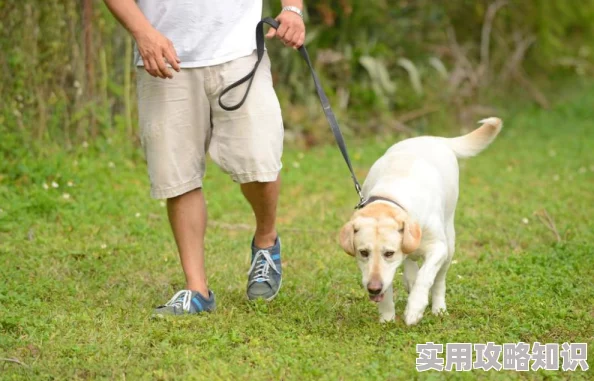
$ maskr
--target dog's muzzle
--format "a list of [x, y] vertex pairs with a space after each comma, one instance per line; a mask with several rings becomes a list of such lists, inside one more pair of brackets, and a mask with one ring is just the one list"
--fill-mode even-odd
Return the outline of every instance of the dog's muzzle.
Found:
[[383, 300], [384, 295], [382, 292], [383, 286], [382, 282], [374, 280], [372, 280], [367, 284], [367, 288], [369, 295], [370, 300], [374, 301], [375, 302], [379, 302]]

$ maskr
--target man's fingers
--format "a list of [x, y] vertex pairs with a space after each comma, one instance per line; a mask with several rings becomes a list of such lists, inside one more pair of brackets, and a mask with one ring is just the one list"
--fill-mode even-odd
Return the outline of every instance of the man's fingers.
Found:
[[292, 28], [290, 28], [285, 35], [283, 39], [283, 40], [286, 44], [290, 46], [294, 46], [294, 42], [295, 30]]
[[149, 58], [149, 59], [151, 70], [148, 72], [155, 77], [164, 78], [166, 77], [162, 74], [157, 61], [153, 58]]
[[151, 66], [149, 66], [145, 64], [145, 69], [149, 75], [154, 76], [152, 77], [156, 77], [156, 75], [155, 75], [150, 67]]
[[180, 66], [178, 65], [181, 61], [178, 56], [173, 44], [169, 39], [168, 41], [169, 49], [167, 49], [167, 51], [170, 55], [170, 57], [166, 56], [169, 62], [175, 70], [179, 72], [180, 68]]
[[300, 48], [304, 43], [305, 39], [305, 32], [302, 32], [299, 37], [296, 46], [296, 48]]
[[276, 29], [272, 28], [271, 27], [267, 33], [266, 33], [265, 37], [268, 38], [273, 38], [276, 34]]
[[158, 70], [159, 70], [162, 76], [162, 78], [172, 78], [172, 75], [170, 71], [167, 67], [165, 63], [165, 61], [163, 57], [158, 57], [156, 60], [158, 66]]
[[276, 32], [276, 36], [279, 38], [284, 39], [284, 37], [287, 32], [288, 28], [285, 24], [281, 24], [277, 30]]
[[150, 75], [154, 77], [158, 77], [159, 76], [156, 71], [155, 69], [156, 67], [154, 61], [147, 57], [145, 58], [143, 58], [145, 69]]
[[168, 49], [163, 53], [165, 53], [165, 57], [169, 63], [175, 71], [179, 72], [180, 70], [179, 60], [171, 50], [172, 49]]
[[144, 57], [143, 56], [143, 61], [145, 70], [150, 74], [151, 74], [150, 71], [151, 70], [150, 61]]

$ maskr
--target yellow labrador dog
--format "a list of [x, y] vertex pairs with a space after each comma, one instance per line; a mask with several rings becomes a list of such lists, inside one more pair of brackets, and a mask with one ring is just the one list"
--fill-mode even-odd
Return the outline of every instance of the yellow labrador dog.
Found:
[[[502, 127], [502, 120], [492, 117], [480, 121], [482, 126], [466, 135], [454, 138], [424, 136], [404, 140], [394, 145], [372, 166], [363, 186], [363, 196], [366, 200], [362, 207], [353, 214], [351, 220], [343, 226], [340, 232], [340, 244], [346, 253], [356, 257], [362, 273], [362, 283], [367, 289], [371, 300], [378, 303], [381, 322], [395, 320], [392, 282], [396, 271], [402, 264], [404, 285], [409, 294], [403, 320], [408, 325], [417, 324], [421, 319], [427, 306], [431, 290], [433, 314], [440, 314], [446, 312], [445, 291], [446, 273], [453, 257], [455, 244], [454, 216], [458, 197], [459, 179], [458, 158], [472, 157], [482, 151], [496, 138]], [[424, 259], [422, 266], [418, 267], [417, 260]]]

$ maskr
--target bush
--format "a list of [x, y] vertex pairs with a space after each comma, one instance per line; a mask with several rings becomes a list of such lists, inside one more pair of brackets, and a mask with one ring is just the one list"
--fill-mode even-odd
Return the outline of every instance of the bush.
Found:
[[[594, 36], [594, 0], [574, 1], [531, 0], [501, 2], [462, 0], [440, 2], [425, 0], [374, 1], [354, 0], [321, 0], [307, 5], [307, 47], [342, 123], [348, 131], [364, 134], [386, 128], [408, 129], [407, 121], [426, 115], [444, 103], [459, 117], [484, 111], [486, 90], [502, 90], [518, 84], [541, 106], [547, 107], [547, 100], [534, 83], [554, 73], [593, 75], [592, 54], [589, 44]], [[114, 135], [135, 139], [134, 69], [131, 63], [132, 40], [117, 23], [100, 1], [85, 0], [39, 1], [15, 2], [0, 0], [0, 46], [4, 54], [0, 56], [0, 65], [5, 75], [1, 83], [0, 135], [15, 135], [1, 145], [6, 153], [8, 143], [29, 145], [52, 141], [68, 146], [98, 136]], [[283, 108], [289, 136], [301, 136], [313, 143], [326, 137], [318, 131], [326, 131], [311, 79], [301, 58], [292, 50], [270, 45], [276, 86]], [[280, 8], [280, 1], [265, 1], [265, 14], [276, 15]], [[492, 21], [484, 22], [494, 9]]]

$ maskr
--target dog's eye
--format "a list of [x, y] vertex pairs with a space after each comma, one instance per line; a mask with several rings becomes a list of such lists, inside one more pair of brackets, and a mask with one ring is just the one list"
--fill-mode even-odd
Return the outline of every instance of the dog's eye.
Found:
[[393, 251], [386, 251], [384, 254], [384, 255], [386, 258], [390, 258], [394, 256], [393, 255], [396, 253]]
[[369, 251], [367, 250], [360, 250], [360, 252], [359, 252], [361, 256], [361, 257], [365, 258], [369, 257]]

